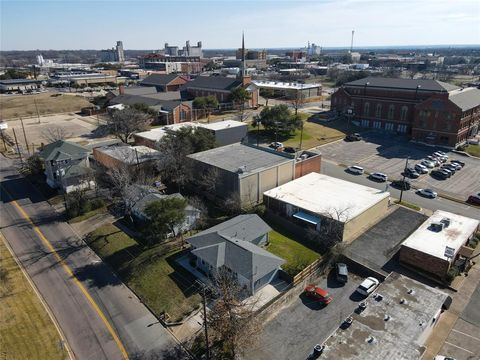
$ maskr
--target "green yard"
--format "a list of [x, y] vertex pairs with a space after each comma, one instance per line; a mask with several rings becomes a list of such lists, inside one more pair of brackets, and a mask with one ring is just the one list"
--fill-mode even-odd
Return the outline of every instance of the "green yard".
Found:
[[321, 255], [295, 240], [295, 237], [284, 230], [277, 227], [273, 227], [271, 223], [270, 226], [275, 229], [269, 233], [269, 243], [266, 249], [272, 253], [286, 260], [286, 262], [282, 267], [285, 271], [291, 275], [293, 275], [297, 273], [317, 259], [321, 257]]
[[466, 152], [471, 155], [476, 157], [480, 157], [480, 145], [468, 145], [467, 149], [466, 147]]
[[107, 210], [106, 206], [102, 206], [102, 207], [89, 211], [83, 214], [73, 218], [68, 221], [70, 223], [72, 223], [81, 222], [90, 218], [96, 215], [107, 212]]
[[198, 308], [201, 300], [200, 296], [191, 285], [195, 278], [189, 273], [175, 263], [174, 259], [182, 253], [177, 242], [171, 242], [150, 247], [146, 247], [138, 243], [114, 225], [106, 225], [89, 234], [87, 241], [89, 245], [114, 269], [120, 277], [153, 312], [158, 316], [164, 312], [168, 313], [172, 320], [177, 320]]

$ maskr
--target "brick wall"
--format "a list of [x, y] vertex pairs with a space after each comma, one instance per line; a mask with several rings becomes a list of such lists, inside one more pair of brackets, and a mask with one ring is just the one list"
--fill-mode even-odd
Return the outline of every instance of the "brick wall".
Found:
[[303, 176], [312, 172], [315, 172], [320, 173], [321, 167], [321, 155], [319, 154], [314, 156], [313, 156], [304, 160], [297, 161], [295, 164], [295, 178], [298, 178]]
[[450, 267], [450, 263], [446, 260], [441, 259], [408, 247], [402, 246], [400, 250], [400, 254], [399, 258], [400, 262], [413, 267], [430, 274], [440, 279], [444, 279]]

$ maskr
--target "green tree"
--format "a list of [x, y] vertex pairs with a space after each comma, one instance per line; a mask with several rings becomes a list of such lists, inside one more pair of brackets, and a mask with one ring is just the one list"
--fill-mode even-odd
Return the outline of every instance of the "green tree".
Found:
[[19, 79], [26, 79], [29, 75], [30, 77], [30, 72], [28, 71], [24, 71], [13, 69], [7, 69], [4, 74], [0, 75], [0, 80]]
[[173, 236], [177, 236], [177, 228], [185, 221], [185, 208], [187, 205], [186, 199], [179, 197], [172, 197], [163, 199], [149, 203], [145, 209], [145, 213], [148, 219], [144, 232], [149, 243], [159, 242], [166, 238], [169, 233], [173, 233]]
[[254, 127], [256, 126], [256, 122], [260, 122], [266, 130], [278, 132], [280, 134], [286, 136], [290, 136], [296, 129], [300, 129], [302, 126], [302, 121], [298, 115], [292, 115], [287, 105], [282, 104], [271, 107], [267, 107], [262, 110], [259, 116], [255, 121]]
[[215, 147], [215, 136], [209, 130], [202, 128], [183, 127], [176, 131], [169, 131], [157, 144], [158, 150], [162, 153], [162, 157], [157, 162], [157, 167], [164, 181], [176, 184], [180, 188], [190, 180], [190, 170], [187, 155], [197, 152], [204, 151]]
[[210, 115], [213, 109], [214, 109], [218, 108], [219, 104], [218, 99], [214, 96], [209, 96], [205, 97], [196, 97], [193, 102], [192, 104], [194, 109], [199, 109], [203, 110], [203, 114], [206, 114], [209, 121], [209, 119]]
[[131, 106], [132, 108], [141, 112], [147, 115], [147, 116], [154, 117], [157, 115], [157, 112], [146, 104], [144, 103], [136, 103]]
[[260, 95], [266, 99], [265, 107], [266, 105], [268, 108], [268, 103], [269, 99], [274, 97], [275, 94], [274, 93], [273, 89], [266, 88], [264, 89], [260, 89]]
[[242, 87], [238, 87], [231, 91], [230, 97], [231, 101], [237, 106], [240, 106], [241, 114], [241, 118], [243, 122], [243, 118], [245, 107], [245, 102], [246, 102], [251, 98], [251, 94], [244, 88]]

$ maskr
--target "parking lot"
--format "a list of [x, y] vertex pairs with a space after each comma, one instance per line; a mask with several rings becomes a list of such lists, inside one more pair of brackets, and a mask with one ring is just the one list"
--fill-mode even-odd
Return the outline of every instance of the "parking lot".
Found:
[[327, 290], [333, 298], [332, 302], [326, 306], [322, 306], [317, 302], [302, 295], [298, 297], [286, 307], [282, 308], [275, 318], [266, 324], [260, 336], [259, 344], [246, 354], [245, 359], [253, 358], [258, 359], [306, 359], [312, 351], [314, 344], [322, 343], [340, 326], [344, 319], [350, 315], [364, 298], [354, 291], [364, 279], [350, 273], [348, 284], [340, 285], [334, 278], [333, 270], [329, 275], [318, 280], [315, 285]]
[[409, 157], [409, 166], [413, 166], [429, 155], [438, 150], [446, 152], [450, 159], [460, 159], [466, 163], [465, 167], [446, 180], [438, 180], [427, 174], [422, 175], [417, 179], [409, 179], [415, 188], [431, 188], [442, 194], [454, 197], [460, 200], [466, 200], [470, 194], [480, 192], [480, 160], [445, 151], [444, 149], [409, 142], [405, 137], [370, 131], [362, 134], [363, 140], [355, 142], [340, 141], [320, 147], [324, 158], [328, 159], [347, 166], [354, 165], [360, 165], [368, 172], [382, 172], [388, 175], [390, 180], [399, 179]]

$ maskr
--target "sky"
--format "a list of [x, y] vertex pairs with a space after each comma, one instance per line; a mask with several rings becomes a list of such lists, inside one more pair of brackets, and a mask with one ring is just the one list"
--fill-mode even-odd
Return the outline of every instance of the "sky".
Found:
[[305, 46], [308, 41], [324, 47], [350, 47], [351, 31], [355, 30], [354, 47], [414, 45], [480, 45], [480, 0], [353, 0], [269, 1], [199, 1], [162, 1], [68, 0], [46, 1], [0, 0], [1, 39], [0, 50], [71, 49], [102, 49], [114, 46], [117, 40], [122, 40], [125, 49], [162, 49], [165, 43], [183, 46], [188, 39], [193, 44], [201, 40], [205, 49], [238, 48], [241, 44], [241, 33], [245, 32], [246, 48], [276, 48]]

